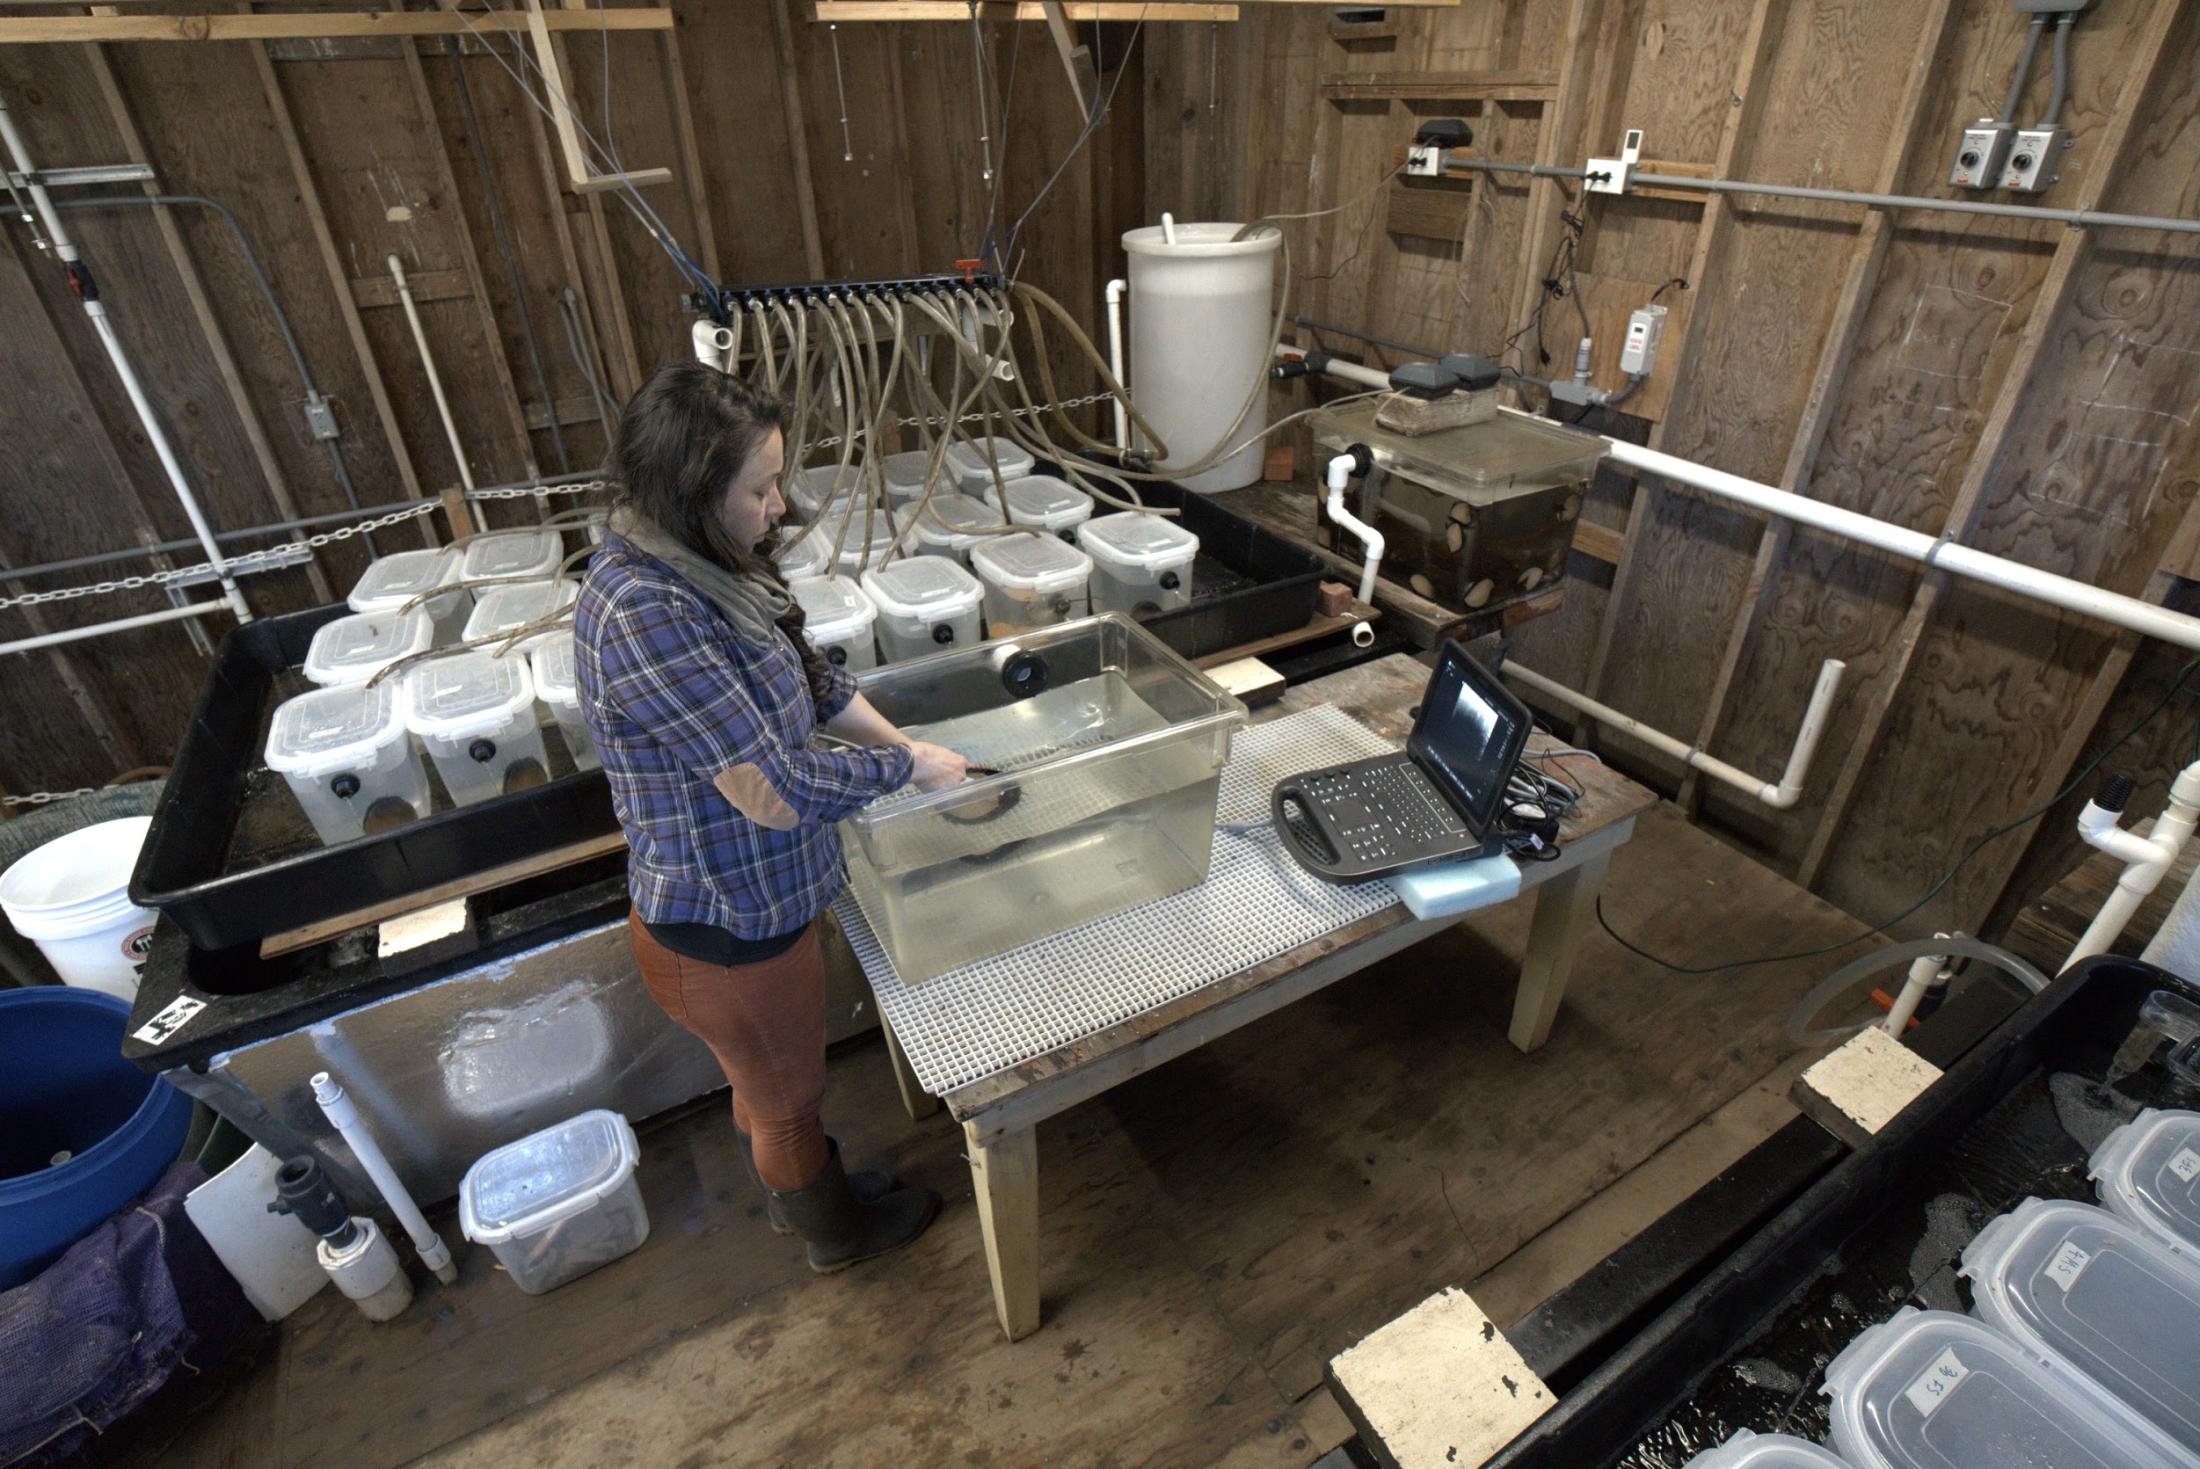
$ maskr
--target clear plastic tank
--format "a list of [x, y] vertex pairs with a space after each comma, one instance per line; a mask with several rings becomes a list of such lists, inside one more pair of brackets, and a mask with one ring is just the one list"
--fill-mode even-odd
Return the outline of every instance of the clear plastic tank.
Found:
[[905, 787], [842, 823], [851, 878], [858, 900], [904, 982], [920, 981], [1200, 883], [1207, 877], [1221, 772], [1245, 706], [1126, 617], [1103, 616], [877, 670], [859, 680], [863, 692], [884, 714], [916, 738], [935, 741], [1000, 772], [942, 792]]
[[478, 651], [437, 658], [416, 666], [405, 678], [408, 727], [420, 740], [456, 806], [466, 806], [543, 783], [548, 779], [546, 751], [536, 716], [533, 682], [526, 659], [518, 654], [501, 657]]
[[985, 586], [984, 614], [989, 637], [997, 639], [1089, 615], [1089, 585], [1094, 563], [1088, 555], [1049, 534], [992, 537], [972, 549], [971, 566]]
[[2142, 1224], [2168, 1239], [2200, 1249], [2200, 1112], [2149, 1108], [2105, 1138], [2090, 1159], [2089, 1170], [2103, 1204], [2117, 1214]]
[[460, 1191], [461, 1230], [469, 1241], [488, 1245], [514, 1284], [529, 1294], [545, 1293], [634, 1251], [648, 1239], [649, 1218], [635, 1175], [639, 1159], [638, 1141], [628, 1120], [620, 1113], [598, 1108], [484, 1154], [465, 1174]]
[[793, 582], [789, 589], [805, 614], [805, 633], [817, 650], [830, 662], [855, 674], [878, 665], [874, 631], [878, 611], [857, 582], [850, 578], [838, 576]]
[[264, 753], [269, 768], [282, 775], [324, 845], [334, 845], [409, 822], [429, 812], [429, 789], [424, 766], [407, 731], [400, 683], [393, 679], [369, 688], [362, 683], [315, 690], [286, 700], [274, 713]]
[[575, 642], [573, 633], [569, 629], [553, 635], [533, 650], [529, 658], [538, 701], [554, 718], [576, 770], [600, 769], [600, 757], [582, 712], [575, 674]]
[[1149, 613], [1187, 606], [1191, 597], [1199, 538], [1169, 518], [1123, 511], [1085, 522], [1077, 543], [1095, 562], [1091, 593], [1095, 610]]
[[[419, 595], [460, 579], [462, 555], [446, 547], [391, 553], [371, 562], [346, 599], [352, 612], [363, 614], [394, 614]], [[458, 641], [474, 600], [469, 592], [461, 588], [422, 604], [433, 622], [432, 644], [442, 646]]]
[[[1175, 224], [1173, 245], [1160, 225], [1129, 231], [1121, 239], [1128, 256], [1128, 386], [1135, 406], [1165, 442], [1167, 453], [1156, 466], [1164, 472], [1205, 459], [1216, 450], [1245, 444], [1215, 467], [1180, 478], [1185, 487], [1198, 493], [1240, 488], [1261, 477], [1263, 442], [1246, 442], [1266, 428], [1269, 342], [1273, 329], [1273, 285], [1280, 236], [1272, 227], [1245, 241], [1232, 241], [1240, 226], [1232, 223]], [[1150, 440], [1133, 428], [1136, 447], [1153, 449]]]

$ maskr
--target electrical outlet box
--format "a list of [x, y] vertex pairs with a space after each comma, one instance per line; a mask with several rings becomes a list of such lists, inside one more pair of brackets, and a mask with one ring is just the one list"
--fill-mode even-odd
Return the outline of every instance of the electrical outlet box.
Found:
[[1984, 190], [1995, 187], [2000, 181], [2015, 130], [2011, 125], [1995, 123], [1992, 119], [1980, 119], [1978, 123], [1964, 131], [1949, 179], [1950, 186]]
[[1589, 192], [1623, 194], [1628, 191], [1632, 174], [1640, 159], [1643, 136], [1642, 130], [1630, 129], [1625, 134], [1622, 148], [1618, 158], [1590, 158], [1587, 167], [1586, 188]]
[[1648, 375], [1652, 370], [1667, 315], [1667, 308], [1662, 305], [1651, 304], [1632, 312], [1620, 357], [1620, 368], [1631, 375]]
[[331, 402], [324, 396], [314, 392], [304, 400], [304, 413], [310, 434], [317, 440], [333, 440], [340, 437], [340, 431]]
[[1405, 172], [1410, 176], [1439, 177], [1445, 172], [1445, 149], [1432, 145], [1415, 143], [1409, 147]]
[[2060, 158], [2070, 141], [2068, 132], [2060, 128], [2030, 128], [2016, 130], [1999, 179], [1999, 186], [2015, 192], [2036, 193], [2043, 191], [2059, 177]]

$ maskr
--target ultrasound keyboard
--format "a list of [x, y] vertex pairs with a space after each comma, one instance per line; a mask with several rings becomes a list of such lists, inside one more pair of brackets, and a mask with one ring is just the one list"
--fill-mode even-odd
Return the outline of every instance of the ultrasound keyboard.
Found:
[[1324, 878], [1353, 882], [1424, 862], [1472, 854], [1482, 845], [1461, 817], [1410, 758], [1400, 755], [1307, 773], [1277, 786], [1274, 800], [1276, 823], [1302, 864]]

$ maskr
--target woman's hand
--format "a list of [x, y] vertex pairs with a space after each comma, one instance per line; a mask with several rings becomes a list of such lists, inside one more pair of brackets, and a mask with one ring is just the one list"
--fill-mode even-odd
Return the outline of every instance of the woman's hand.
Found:
[[912, 741], [908, 744], [914, 759], [913, 780], [925, 791], [937, 791], [959, 785], [967, 779], [968, 763], [963, 757], [942, 746], [924, 741]]

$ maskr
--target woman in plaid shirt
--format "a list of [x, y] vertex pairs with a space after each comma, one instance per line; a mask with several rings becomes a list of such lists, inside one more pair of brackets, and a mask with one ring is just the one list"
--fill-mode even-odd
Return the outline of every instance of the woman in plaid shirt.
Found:
[[[700, 363], [682, 362], [658, 370], [626, 408], [613, 450], [613, 469], [626, 488], [576, 604], [576, 682], [630, 849], [631, 939], [645, 985], [669, 1015], [709, 1044], [728, 1077], [745, 1159], [765, 1190], [774, 1227], [803, 1237], [813, 1269], [829, 1272], [902, 1246], [923, 1231], [941, 1206], [937, 1194], [874, 1174], [848, 1175], [820, 1117], [824, 1086], [824, 968], [817, 924], [845, 881], [836, 821], [911, 780], [935, 790], [965, 778], [961, 756], [903, 735], [807, 642], [800, 609], [759, 547], [782, 513], [785, 406], [757, 388]], [[859, 747], [827, 750], [812, 745], [819, 726]]]

